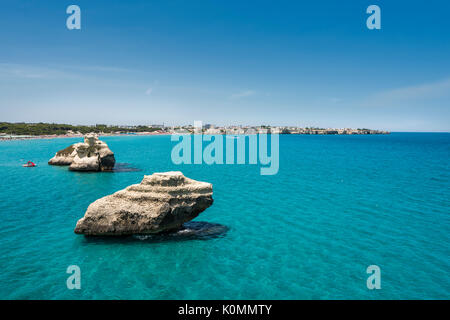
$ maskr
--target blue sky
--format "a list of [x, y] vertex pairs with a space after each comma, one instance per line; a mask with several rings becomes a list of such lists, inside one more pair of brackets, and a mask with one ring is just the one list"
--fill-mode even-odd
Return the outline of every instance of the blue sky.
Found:
[[[192, 124], [194, 120], [217, 124], [264, 124], [332, 127], [364, 127], [397, 131], [450, 131], [450, 2], [442, 1], [260, 1], [98, 1], [44, 1], [1, 1], [0, 20], [0, 121], [51, 122], [79, 124], [105, 123], [110, 124]], [[381, 7], [381, 30], [367, 30], [365, 9], [373, 3]], [[66, 9], [72, 3], [81, 7], [81, 30], [67, 30], [66, 25]]]

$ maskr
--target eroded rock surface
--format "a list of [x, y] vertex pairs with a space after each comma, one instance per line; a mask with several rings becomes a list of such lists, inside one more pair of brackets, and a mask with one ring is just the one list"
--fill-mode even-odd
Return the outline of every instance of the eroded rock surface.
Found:
[[142, 234], [152, 234], [177, 230], [186, 222], [196, 217], [213, 203], [212, 194], [212, 184], [193, 180], [186, 177], [180, 172], [166, 172], [164, 173], [155, 173], [149, 176], [145, 176], [140, 184], [132, 185], [111, 195], [98, 199], [89, 206], [84, 217], [77, 222], [75, 233], [89, 235], [119, 235]]

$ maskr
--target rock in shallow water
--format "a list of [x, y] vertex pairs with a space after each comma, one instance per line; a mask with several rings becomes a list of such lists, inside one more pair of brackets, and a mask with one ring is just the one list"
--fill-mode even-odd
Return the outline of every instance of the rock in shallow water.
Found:
[[151, 234], [180, 229], [182, 224], [195, 218], [213, 203], [212, 194], [212, 184], [193, 180], [186, 177], [180, 172], [166, 172], [164, 173], [155, 173], [149, 176], [145, 176], [140, 184], [132, 185], [111, 195], [98, 199], [89, 206], [84, 217], [77, 222], [75, 233], [95, 236], [112, 235]]
[[53, 165], [69, 165], [69, 170], [76, 171], [108, 171], [112, 170], [115, 164], [115, 159], [114, 154], [104, 142], [98, 139], [97, 135], [89, 134], [84, 137], [84, 143], [77, 143], [57, 152], [53, 158], [49, 160], [48, 164]]

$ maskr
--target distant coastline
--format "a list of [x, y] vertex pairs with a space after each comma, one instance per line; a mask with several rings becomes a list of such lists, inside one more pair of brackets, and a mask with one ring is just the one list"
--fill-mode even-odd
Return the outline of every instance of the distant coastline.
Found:
[[266, 125], [256, 126], [229, 126], [223, 127], [206, 124], [200, 128], [195, 128], [191, 125], [183, 126], [147, 125], [129, 126], [112, 126], [101, 124], [91, 126], [81, 125], [76, 126], [65, 124], [33, 123], [14, 123], [2, 122], [0, 125], [0, 140], [17, 140], [40, 139], [70, 138], [81, 137], [88, 133], [95, 133], [101, 136], [158, 135], [185, 134], [203, 133], [209, 135], [232, 134], [262, 134], [267, 133], [290, 134], [315, 135], [357, 135], [380, 134], [389, 134], [389, 131], [374, 130], [370, 129], [334, 128], [327, 128], [280, 126], [270, 126]]

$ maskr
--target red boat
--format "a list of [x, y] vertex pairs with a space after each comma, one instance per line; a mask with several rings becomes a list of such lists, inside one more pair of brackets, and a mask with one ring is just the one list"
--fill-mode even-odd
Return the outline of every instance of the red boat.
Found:
[[27, 163], [22, 166], [24, 167], [36, 167], [36, 164], [31, 161], [28, 161]]

